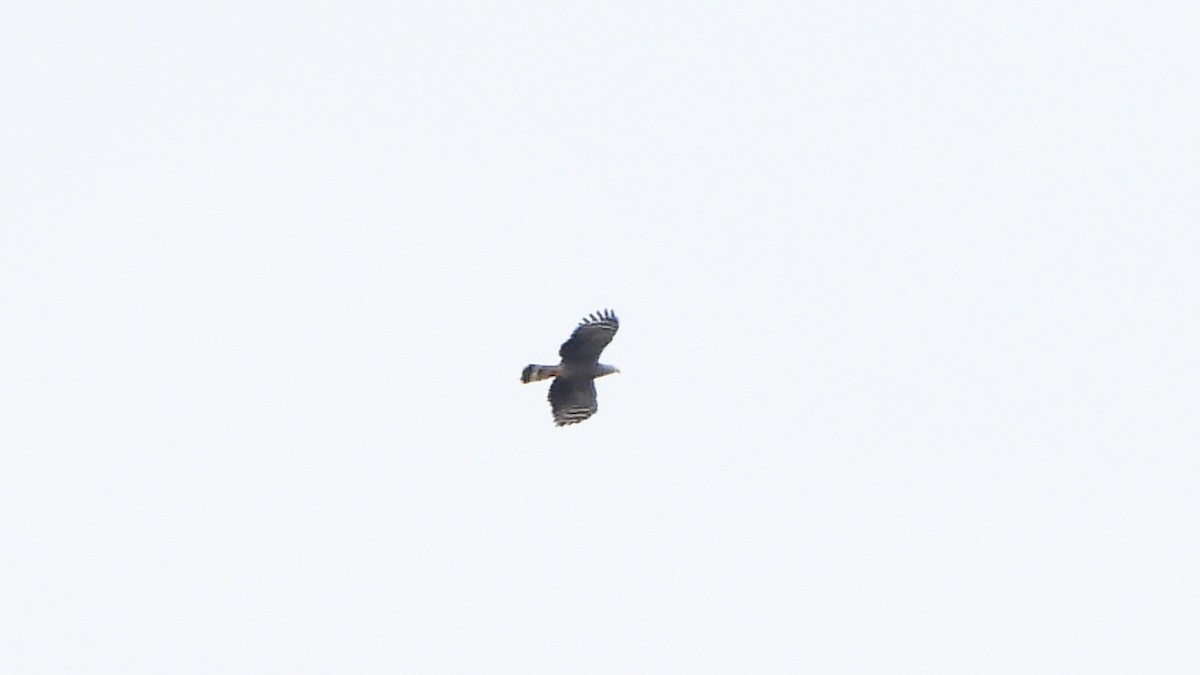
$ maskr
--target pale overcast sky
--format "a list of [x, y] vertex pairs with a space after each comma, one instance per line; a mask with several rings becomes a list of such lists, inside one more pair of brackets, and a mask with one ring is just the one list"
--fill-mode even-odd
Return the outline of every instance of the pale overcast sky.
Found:
[[[17, 3], [0, 24], [4, 101], [0, 106], [0, 670], [6, 673], [1200, 673], [1200, 6], [1193, 2], [273, 2], [116, 2]], [[523, 365], [550, 361], [581, 316], [611, 306], [623, 325], [603, 358], [623, 371], [598, 382], [600, 413], [578, 427], [554, 428], [542, 384], [519, 384]]]

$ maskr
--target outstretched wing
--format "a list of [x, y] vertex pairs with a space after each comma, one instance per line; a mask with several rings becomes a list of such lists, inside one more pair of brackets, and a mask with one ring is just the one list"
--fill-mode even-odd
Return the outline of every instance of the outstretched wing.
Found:
[[559, 355], [565, 361], [596, 363], [603, 350], [613, 338], [619, 327], [619, 322], [615, 314], [610, 310], [604, 310], [584, 318], [568, 340], [561, 346]]
[[597, 412], [598, 407], [594, 379], [590, 377], [571, 376], [560, 376], [550, 384], [548, 399], [551, 405], [555, 424], [560, 426], [582, 422]]

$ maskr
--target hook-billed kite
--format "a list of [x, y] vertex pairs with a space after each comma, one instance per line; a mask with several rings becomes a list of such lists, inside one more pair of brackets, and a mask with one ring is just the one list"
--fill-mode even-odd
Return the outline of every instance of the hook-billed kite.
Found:
[[552, 378], [548, 396], [555, 424], [561, 426], [580, 422], [592, 416], [598, 410], [594, 378], [619, 372], [614, 366], [599, 363], [600, 354], [613, 338], [620, 325], [615, 314], [609, 310], [604, 310], [584, 318], [560, 349], [561, 363], [555, 366], [530, 364], [522, 371], [521, 382], [526, 383]]

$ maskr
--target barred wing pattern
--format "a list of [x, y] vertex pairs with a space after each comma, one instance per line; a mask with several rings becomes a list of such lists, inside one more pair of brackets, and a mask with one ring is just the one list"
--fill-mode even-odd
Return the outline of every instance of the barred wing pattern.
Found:
[[548, 397], [555, 424], [561, 426], [582, 422], [592, 416], [598, 409], [594, 379], [611, 373], [620, 372], [615, 367], [599, 363], [600, 354], [613, 338], [619, 327], [619, 322], [615, 314], [608, 309], [586, 316], [560, 349], [561, 362], [556, 366], [528, 365], [522, 373], [521, 382], [529, 382], [553, 378]]
[[561, 426], [582, 422], [597, 412], [598, 406], [594, 378], [572, 377], [559, 376], [551, 384], [548, 397], [556, 425]]
[[596, 364], [602, 351], [610, 342], [619, 328], [619, 322], [615, 314], [610, 310], [604, 310], [585, 317], [566, 342], [561, 346], [559, 354], [564, 362], [573, 361]]

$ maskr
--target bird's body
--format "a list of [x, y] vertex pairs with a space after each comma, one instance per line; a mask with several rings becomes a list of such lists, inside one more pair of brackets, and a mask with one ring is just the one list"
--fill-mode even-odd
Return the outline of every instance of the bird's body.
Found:
[[530, 364], [522, 372], [521, 381], [525, 383], [554, 378], [551, 384], [548, 397], [556, 425], [561, 426], [580, 422], [592, 416], [598, 409], [594, 384], [594, 378], [618, 372], [618, 368], [598, 362], [599, 356], [618, 330], [619, 322], [615, 314], [609, 310], [604, 310], [584, 318], [568, 340], [560, 348], [560, 364], [553, 366]]

